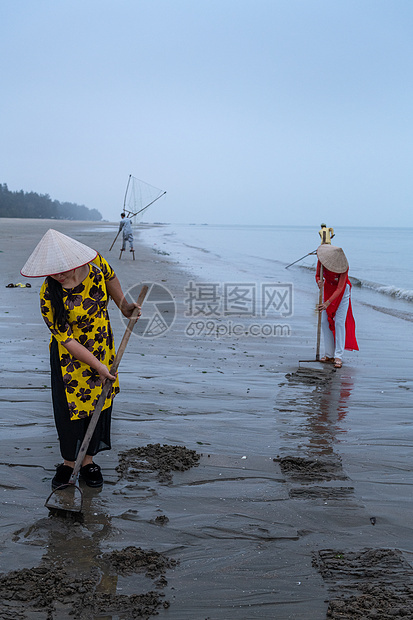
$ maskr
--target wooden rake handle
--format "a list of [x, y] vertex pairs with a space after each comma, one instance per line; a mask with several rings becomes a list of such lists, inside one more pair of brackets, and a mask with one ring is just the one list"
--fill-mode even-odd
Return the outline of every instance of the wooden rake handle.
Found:
[[[75, 484], [79, 472], [91, 439], [107, 397], [112, 387], [113, 381], [107, 379], [103, 387], [80, 448], [69, 483], [70, 484]], [[131, 334], [140, 314], [139, 308], [135, 308], [132, 314], [120, 344], [114, 361], [110, 370], [110, 374], [115, 375], [125, 350]], [[142, 305], [148, 291], [148, 286], [144, 285], [141, 290], [137, 302], [138, 306]]]
[[[135, 308], [130, 318], [126, 329], [120, 344], [114, 361], [109, 372], [113, 375], [117, 372], [118, 367], [134, 327], [140, 315], [140, 308]], [[148, 286], [144, 285], [142, 288], [138, 297], [137, 303], [138, 307], [142, 305], [148, 291]]]
[[[319, 361], [320, 357], [320, 345], [321, 327], [321, 323], [322, 313], [318, 310], [318, 319], [317, 332], [316, 355], [316, 361]], [[320, 262], [320, 278], [321, 286], [319, 290], [319, 305], [323, 304], [323, 266]]]

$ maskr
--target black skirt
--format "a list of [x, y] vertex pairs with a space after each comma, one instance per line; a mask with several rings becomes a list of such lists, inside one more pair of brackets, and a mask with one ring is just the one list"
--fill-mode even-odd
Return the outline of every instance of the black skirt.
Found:
[[[70, 415], [66, 397], [62, 375], [57, 341], [53, 337], [50, 349], [51, 381], [53, 407], [55, 423], [60, 444], [60, 449], [63, 459], [70, 461], [75, 461], [87, 429], [92, 416], [76, 420], [70, 420]], [[88, 448], [86, 454], [94, 457], [98, 452], [111, 449], [110, 433], [112, 405], [102, 411]]]

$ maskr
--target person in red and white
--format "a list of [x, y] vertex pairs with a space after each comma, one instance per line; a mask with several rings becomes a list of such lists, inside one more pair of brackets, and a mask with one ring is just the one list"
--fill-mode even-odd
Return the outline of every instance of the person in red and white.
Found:
[[336, 368], [341, 368], [344, 350], [359, 350], [355, 332], [355, 323], [352, 311], [351, 300], [351, 283], [348, 277], [349, 264], [342, 248], [328, 244], [321, 244], [317, 250], [318, 263], [317, 261], [316, 281], [320, 289], [323, 285], [323, 303], [318, 306], [318, 310], [322, 313], [321, 324], [324, 342], [324, 355], [320, 361], [327, 363], [333, 363]]

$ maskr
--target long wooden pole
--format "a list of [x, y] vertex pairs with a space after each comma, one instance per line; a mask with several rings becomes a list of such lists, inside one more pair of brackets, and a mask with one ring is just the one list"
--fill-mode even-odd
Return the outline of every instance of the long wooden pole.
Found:
[[308, 253], [302, 257], [298, 259], [292, 263], [286, 266], [285, 269], [286, 269], [300, 261], [307, 257], [307, 256], [316, 254], [316, 250], [313, 251]]
[[[317, 338], [316, 349], [316, 361], [319, 361], [320, 357], [320, 344], [321, 328], [321, 324], [322, 312], [319, 311], [318, 314]], [[321, 285], [319, 291], [319, 305], [323, 304], [323, 285], [324, 287], [323, 278], [323, 266], [320, 262], [320, 279]]]
[[130, 182], [130, 180], [132, 177], [132, 175], [129, 175], [128, 181], [125, 193], [124, 200], [123, 208], [125, 211], [126, 200], [129, 186]]
[[121, 230], [119, 230], [112, 244], [109, 249], [110, 252], [113, 247], [119, 235], [120, 231]]
[[[68, 484], [75, 484], [79, 472], [91, 439], [99, 419], [103, 407], [107, 397], [112, 387], [113, 381], [107, 379], [103, 387], [83, 440], [77, 456], [72, 474]], [[139, 317], [140, 313], [139, 308], [135, 308], [130, 319], [120, 344], [114, 361], [109, 372], [113, 375], [117, 374], [116, 373], [120, 362], [133, 329]], [[144, 300], [148, 290], [148, 286], [144, 285], [142, 288], [138, 297], [137, 303], [140, 307]]]
[[134, 213], [130, 213], [130, 217], [133, 217], [140, 213], [146, 209], [159, 199], [164, 195], [166, 194], [166, 191], [162, 191], [164, 192], [159, 196], [146, 205], [145, 207]]

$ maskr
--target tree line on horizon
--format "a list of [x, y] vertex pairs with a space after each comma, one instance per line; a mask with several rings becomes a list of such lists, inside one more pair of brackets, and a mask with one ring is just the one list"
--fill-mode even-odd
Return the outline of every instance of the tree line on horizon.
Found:
[[90, 209], [83, 205], [67, 202], [61, 202], [57, 200], [52, 200], [48, 194], [39, 194], [35, 192], [13, 191], [9, 190], [7, 184], [0, 184], [0, 217], [9, 218], [61, 219], [62, 220], [79, 220], [98, 221], [102, 220], [102, 214], [96, 209]]

